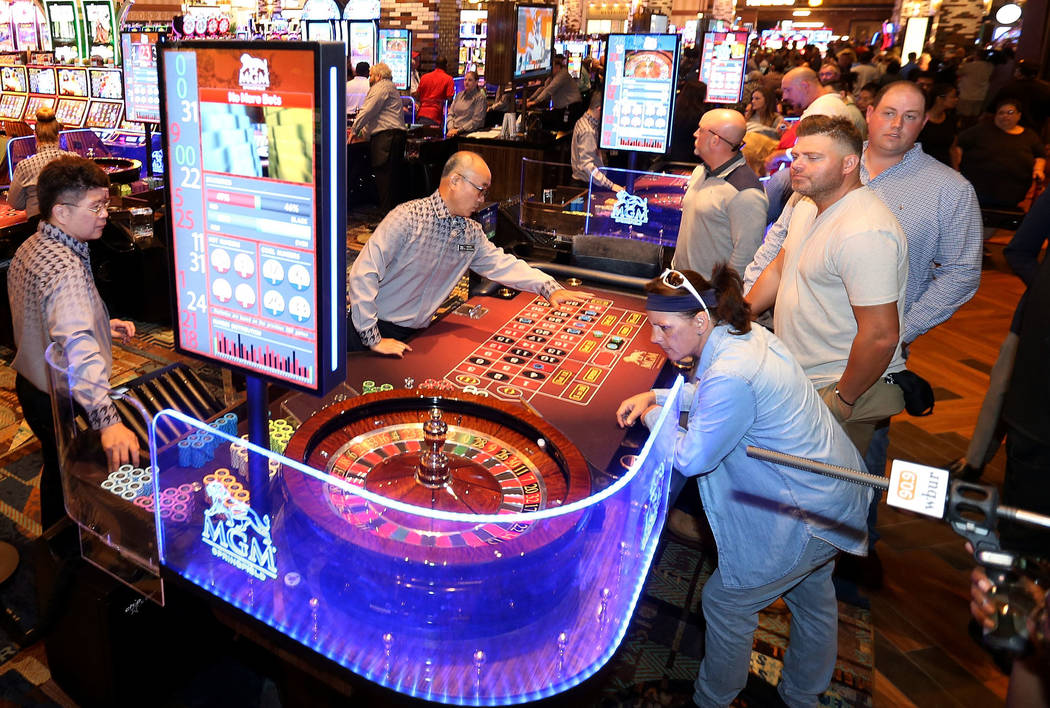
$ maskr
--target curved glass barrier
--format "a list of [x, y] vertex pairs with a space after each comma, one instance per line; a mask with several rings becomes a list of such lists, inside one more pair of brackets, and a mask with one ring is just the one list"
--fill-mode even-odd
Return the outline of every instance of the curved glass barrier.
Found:
[[[526, 408], [505, 404], [502, 415], [479, 397], [418, 389], [376, 393], [331, 404], [295, 431], [284, 421], [270, 421], [270, 446], [284, 454], [255, 446], [237, 436], [236, 423], [222, 419], [215, 428], [175, 411], [162, 411], [153, 420], [152, 431], [176, 427], [189, 432], [165, 444], [150, 440], [157, 471], [147, 508], [157, 521], [159, 556], [163, 567], [358, 675], [401, 693], [449, 704], [508, 705], [537, 699], [572, 688], [604, 666], [623, 639], [653, 555], [666, 512], [672, 451], [678, 418], [677, 404], [669, 404], [627, 473], [596, 493], [589, 468], [565, 437], [539, 420], [533, 428]], [[669, 401], [677, 401], [680, 378]]]
[[659, 173], [603, 167], [591, 176], [585, 233], [642, 241], [672, 248], [676, 246], [682, 210], [682, 203], [690, 177], [686, 175]]
[[128, 465], [116, 470], [109, 469], [99, 434], [88, 425], [84, 407], [87, 402], [108, 398], [114, 402], [130, 429], [139, 428], [145, 433], [152, 424], [151, 417], [140, 402], [120, 389], [111, 390], [80, 378], [71, 367], [60, 344], [52, 343], [45, 352], [50, 380], [54, 418], [66, 512], [81, 529], [81, 549], [83, 557], [152, 600], [163, 605], [163, 588], [160, 581], [154, 518], [130, 501], [149, 487], [153, 473], [146, 458], [141, 460], [139, 466]]

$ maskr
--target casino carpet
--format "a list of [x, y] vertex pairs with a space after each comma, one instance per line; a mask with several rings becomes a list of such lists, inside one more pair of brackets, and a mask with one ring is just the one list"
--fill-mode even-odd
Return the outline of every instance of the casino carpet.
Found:
[[[702, 618], [699, 610], [700, 590], [713, 568], [701, 552], [664, 535], [627, 637], [606, 673], [600, 699], [600, 708], [672, 708], [688, 703], [703, 647]], [[40, 464], [39, 445], [23, 422], [14, 391], [14, 373], [9, 364], [14, 352], [0, 346], [0, 452], [0, 489], [0, 538], [18, 547], [24, 560], [29, 556], [29, 543], [40, 534], [37, 484]], [[821, 706], [870, 706], [873, 677], [873, 642], [870, 612], [840, 603], [839, 659], [830, 689], [821, 699]], [[749, 685], [733, 705], [746, 707], [775, 705], [770, 685], [778, 682], [791, 619], [781, 602], [762, 613], [753, 649]], [[17, 646], [0, 628], [0, 673], [0, 708], [9, 700], [15, 705], [54, 705], [38, 688], [51, 678], [39, 662], [21, 662]], [[178, 358], [174, 353], [171, 329], [138, 323], [139, 333], [132, 347], [115, 347], [114, 383], [118, 384], [167, 365]], [[32, 572], [26, 564], [0, 590], [0, 599], [23, 628], [32, 628], [37, 621]], [[225, 388], [221, 373], [217, 368], [192, 364], [200, 376], [218, 394]], [[30, 672], [23, 669], [24, 665], [38, 667]]]

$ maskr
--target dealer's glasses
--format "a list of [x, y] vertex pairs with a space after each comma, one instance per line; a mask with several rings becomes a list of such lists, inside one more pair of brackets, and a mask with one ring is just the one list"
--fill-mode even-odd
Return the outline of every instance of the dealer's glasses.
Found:
[[465, 181], [476, 190], [478, 191], [480, 197], [483, 199], [487, 197], [488, 188], [484, 188], [479, 186], [475, 184], [469, 179], [461, 173], [456, 173]]
[[660, 277], [662, 283], [670, 287], [677, 289], [685, 289], [697, 300], [709, 320], [713, 322], [711, 315], [705, 302], [687, 278], [679, 271], [671, 269], [666, 269]]
[[83, 208], [92, 213], [97, 217], [100, 216], [103, 212], [107, 212], [110, 204], [110, 200], [107, 200], [94, 206], [86, 206], [78, 204], [68, 203], [58, 203], [64, 205]]

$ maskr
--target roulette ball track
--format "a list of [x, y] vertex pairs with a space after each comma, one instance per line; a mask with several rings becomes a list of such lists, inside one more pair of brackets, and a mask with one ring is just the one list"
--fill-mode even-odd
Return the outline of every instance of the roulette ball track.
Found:
[[[352, 615], [356, 606], [379, 610], [422, 628], [439, 620], [486, 628], [521, 622], [519, 606], [557, 605], [560, 593], [571, 581], [561, 569], [573, 567], [590, 514], [584, 510], [542, 520], [492, 521], [493, 516], [548, 509], [585, 499], [591, 491], [589, 468], [581, 454], [562, 433], [523, 406], [457, 391], [400, 390], [367, 394], [323, 409], [304, 423], [289, 442], [284, 454], [374, 493], [420, 508], [419, 514], [392, 509], [290, 468], [283, 472], [286, 500], [299, 513], [287, 514], [275, 532], [296, 539], [296, 547], [338, 549], [334, 554], [297, 554], [297, 570], [323, 587], [330, 606], [340, 606]], [[489, 516], [485, 521], [433, 518], [430, 510]], [[351, 588], [338, 581], [347, 562], [363, 569]], [[504, 587], [494, 600], [491, 588]]]

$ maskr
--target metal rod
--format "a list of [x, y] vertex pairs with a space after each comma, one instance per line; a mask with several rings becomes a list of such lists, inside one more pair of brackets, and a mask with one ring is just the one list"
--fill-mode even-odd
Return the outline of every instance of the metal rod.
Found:
[[1002, 518], [1033, 526], [1040, 526], [1046, 528], [1050, 528], [1050, 516], [1044, 515], [1014, 507], [1003, 506], [999, 506], [997, 510], [997, 515]]
[[881, 491], [886, 491], [889, 487], [889, 480], [883, 477], [853, 470], [848, 468], [815, 461], [784, 453], [764, 449], [749, 445], [746, 450], [748, 456], [754, 458], [806, 471], [814, 472], [845, 481], [872, 487]]

